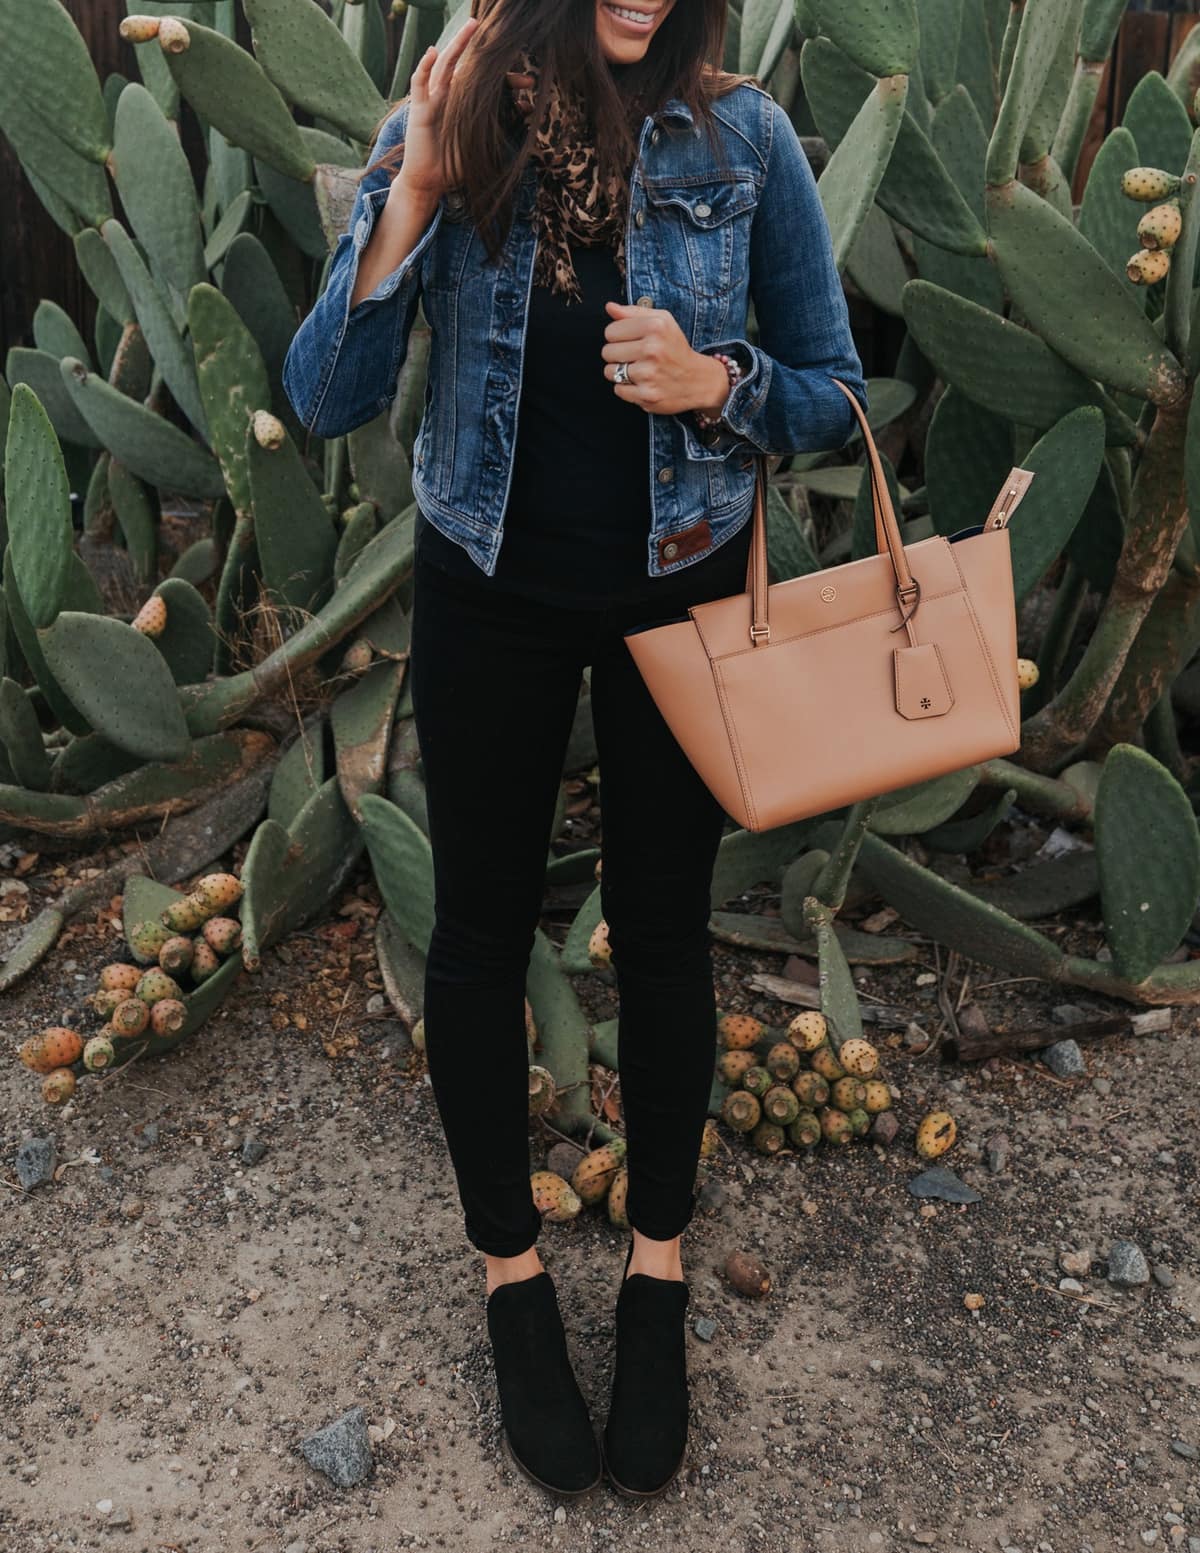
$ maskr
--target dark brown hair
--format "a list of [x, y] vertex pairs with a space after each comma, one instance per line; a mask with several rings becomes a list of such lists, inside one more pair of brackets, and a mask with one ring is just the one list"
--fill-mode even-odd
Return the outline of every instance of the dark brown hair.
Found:
[[[490, 259], [498, 256], [510, 228], [514, 197], [538, 126], [543, 120], [553, 81], [566, 94], [576, 93], [589, 104], [601, 179], [611, 172], [623, 180], [636, 155], [638, 134], [646, 113], [658, 111], [671, 96], [685, 101], [705, 131], [716, 160], [725, 166], [724, 153], [710, 103], [754, 76], [728, 73], [711, 62], [724, 59], [727, 0], [677, 0], [659, 27], [642, 59], [623, 68], [619, 85], [597, 43], [594, 0], [471, 0], [471, 14], [481, 22], [464, 59], [457, 67], [446, 111], [443, 145], [450, 183], [483, 239]], [[540, 64], [539, 91], [527, 126], [511, 111], [507, 74], [523, 49], [531, 53]], [[402, 142], [380, 160], [384, 167], [397, 167], [403, 155]]]

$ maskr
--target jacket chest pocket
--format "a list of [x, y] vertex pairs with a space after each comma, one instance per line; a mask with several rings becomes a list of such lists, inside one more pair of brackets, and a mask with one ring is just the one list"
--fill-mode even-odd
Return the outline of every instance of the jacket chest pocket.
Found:
[[707, 297], [723, 297], [742, 283], [749, 266], [750, 232], [758, 200], [758, 187], [749, 177], [686, 184], [646, 180], [645, 189], [649, 214], [654, 223], [663, 272], [680, 288]]
[[453, 194], [447, 196], [441, 224], [426, 252], [422, 272], [422, 286], [424, 290], [434, 292], [458, 292], [469, 286], [480, 284], [491, 272], [484, 268], [485, 250], [472, 225], [467, 221], [461, 200]]

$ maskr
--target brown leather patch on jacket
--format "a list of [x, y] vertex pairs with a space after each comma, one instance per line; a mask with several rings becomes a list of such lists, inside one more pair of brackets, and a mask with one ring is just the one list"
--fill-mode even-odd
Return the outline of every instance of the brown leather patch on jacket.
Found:
[[663, 535], [658, 541], [657, 548], [660, 565], [667, 566], [681, 559], [708, 548], [711, 544], [711, 528], [708, 518], [703, 518], [689, 528], [670, 534]]

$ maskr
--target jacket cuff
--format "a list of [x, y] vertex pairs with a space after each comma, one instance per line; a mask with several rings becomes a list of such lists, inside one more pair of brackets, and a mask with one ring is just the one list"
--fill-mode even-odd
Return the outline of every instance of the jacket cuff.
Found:
[[741, 337], [701, 346], [701, 354], [711, 354], [719, 351], [731, 355], [742, 364], [744, 375], [731, 389], [725, 403], [720, 424], [716, 428], [701, 429], [690, 410], [678, 417], [683, 425], [686, 456], [695, 460], [725, 459], [738, 450], [757, 449], [746, 433], [746, 424], [765, 399], [770, 370], [766, 355]]
[[349, 307], [349, 299], [353, 296], [361, 254], [371, 239], [379, 213], [388, 200], [390, 185], [365, 195], [362, 213], [356, 222], [352, 234], [352, 257], [346, 273], [347, 322], [353, 322], [393, 296], [401, 287], [407, 295], [416, 289], [420, 262], [440, 224], [445, 200], [440, 200], [429, 223], [415, 246], [394, 270], [380, 281], [375, 290], [353, 307]]

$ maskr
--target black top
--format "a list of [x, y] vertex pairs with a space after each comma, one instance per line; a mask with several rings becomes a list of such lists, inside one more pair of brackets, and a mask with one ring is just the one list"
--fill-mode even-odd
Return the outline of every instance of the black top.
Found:
[[659, 578], [648, 575], [651, 492], [650, 416], [639, 405], [619, 398], [604, 373], [605, 300], [624, 300], [624, 289], [611, 247], [571, 245], [583, 300], [573, 303], [537, 284], [531, 290], [512, 477], [496, 571], [490, 579], [458, 543], [441, 533], [418, 507], [414, 539], [423, 558], [457, 574], [564, 606], [593, 607], [647, 601], [685, 606], [689, 595], [714, 586], [727, 573], [728, 587], [717, 586], [717, 593], [742, 591], [751, 530], [750, 523], [704, 558]]

